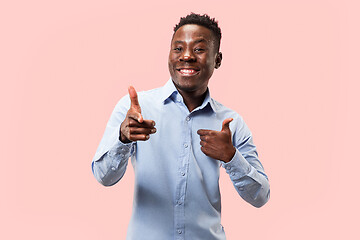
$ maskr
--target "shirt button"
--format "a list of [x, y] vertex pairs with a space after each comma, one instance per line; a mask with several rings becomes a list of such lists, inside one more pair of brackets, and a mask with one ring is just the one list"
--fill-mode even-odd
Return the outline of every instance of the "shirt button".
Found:
[[245, 189], [242, 187], [237, 188], [241, 191], [243, 191]]
[[231, 172], [231, 175], [234, 176], [236, 174], [233, 172]]
[[114, 167], [110, 168], [114, 171], [117, 169]]
[[124, 154], [120, 154], [120, 157], [123, 158], [124, 158], [125, 155]]
[[186, 149], [188, 146], [188, 144], [185, 143], [184, 146]]
[[190, 121], [190, 117], [186, 117], [186, 121]]
[[183, 231], [179, 229], [178, 231], [177, 229], [178, 234], [181, 234], [182, 232]]
[[226, 169], [229, 170], [232, 168], [229, 166], [227, 166]]
[[182, 174], [180, 175], [185, 176], [185, 173], [183, 172], [180, 173]]
[[181, 201], [177, 201], [177, 204], [180, 205], [183, 203]]

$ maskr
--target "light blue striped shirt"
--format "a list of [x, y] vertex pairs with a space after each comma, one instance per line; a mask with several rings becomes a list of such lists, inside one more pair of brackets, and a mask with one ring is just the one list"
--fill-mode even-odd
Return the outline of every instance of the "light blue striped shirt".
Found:
[[[151, 135], [149, 141], [141, 141], [124, 144], [119, 140], [119, 133], [120, 125], [124, 119], [130, 106], [130, 100], [128, 95], [122, 98], [116, 106], [106, 127], [105, 132], [92, 162], [92, 168], [95, 178], [103, 185], [110, 186], [118, 182], [124, 174], [130, 157], [135, 174], [135, 184], [132, 216], [128, 227], [127, 240], [164, 240], [177, 239], [194, 240], [198, 239], [215, 240], [226, 239], [224, 229], [221, 224], [221, 203], [219, 187], [219, 176], [220, 166], [224, 167], [239, 194], [244, 200], [257, 207], [264, 205], [269, 199], [270, 191], [268, 179], [260, 162], [252, 139], [252, 135], [241, 116], [211, 98], [208, 90], [204, 103], [190, 113], [170, 78], [170, 80], [161, 88], [138, 93], [138, 97], [144, 119], [155, 120], [157, 132]], [[232, 161], [225, 163], [208, 157], [201, 151], [200, 140], [197, 130], [202, 129], [221, 130], [223, 120], [230, 117], [234, 119], [230, 124], [233, 144], [237, 149]]]

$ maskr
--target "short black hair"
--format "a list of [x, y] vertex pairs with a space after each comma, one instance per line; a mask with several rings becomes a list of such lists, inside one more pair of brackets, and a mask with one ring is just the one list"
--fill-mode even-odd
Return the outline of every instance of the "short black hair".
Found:
[[218, 21], [215, 20], [215, 18], [211, 18], [206, 14], [202, 15], [198, 14], [196, 14], [192, 12], [192, 13], [188, 15], [185, 17], [181, 17], [179, 22], [174, 28], [174, 34], [181, 27], [187, 24], [194, 24], [206, 27], [207, 28], [212, 31], [215, 38], [215, 42], [217, 50], [218, 51], [219, 51], [221, 38], [221, 30], [218, 25]]

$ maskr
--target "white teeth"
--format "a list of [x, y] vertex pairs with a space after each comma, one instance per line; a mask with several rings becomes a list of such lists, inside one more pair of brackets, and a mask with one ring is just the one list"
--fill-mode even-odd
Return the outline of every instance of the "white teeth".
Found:
[[196, 71], [192, 69], [182, 69], [179, 71], [183, 74], [186, 74], [191, 75], [189, 74], [194, 74]]

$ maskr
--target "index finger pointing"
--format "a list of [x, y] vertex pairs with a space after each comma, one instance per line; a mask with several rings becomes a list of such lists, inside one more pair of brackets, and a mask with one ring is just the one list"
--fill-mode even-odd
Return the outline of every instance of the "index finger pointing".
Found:
[[128, 90], [130, 99], [131, 101], [131, 105], [130, 107], [134, 108], [138, 111], [141, 112], [141, 110], [138, 100], [138, 96], [136, 91], [134, 87], [133, 86], [129, 86]]

